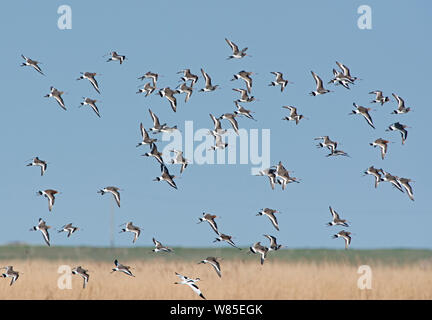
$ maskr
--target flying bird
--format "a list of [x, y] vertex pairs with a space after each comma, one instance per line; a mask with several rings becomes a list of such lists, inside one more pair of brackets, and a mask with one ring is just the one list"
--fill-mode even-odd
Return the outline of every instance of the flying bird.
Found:
[[407, 113], [412, 109], [409, 107], [405, 107], [405, 103], [403, 99], [401, 97], [394, 93], [392, 93], [393, 96], [396, 100], [398, 104], [398, 105], [397, 109], [392, 112], [392, 114], [403, 114]]
[[282, 186], [282, 190], [285, 190], [287, 184], [290, 183], [299, 183], [299, 179], [298, 179], [295, 177], [291, 177], [289, 173], [290, 173], [283, 165], [281, 161], [280, 160], [277, 166], [275, 166], [276, 170], [275, 172], [277, 177], [279, 178], [280, 182], [279, 182]]
[[185, 99], [185, 103], [187, 103], [191, 96], [193, 92], [193, 88], [188, 86], [186, 83], [182, 83], [179, 87], [178, 85], [179, 90], [177, 90], [181, 93], [185, 93], [186, 95]]
[[381, 150], [381, 157], [384, 161], [385, 154], [386, 156], [388, 146], [387, 146], [390, 141], [382, 139], [383, 138], [378, 138], [373, 142], [369, 144], [374, 147], [379, 147]]
[[162, 126], [161, 132], [166, 133], [170, 133], [175, 131], [178, 130], [177, 125], [173, 126], [174, 127], [170, 127], [166, 125], [163, 128]]
[[282, 120], [293, 121], [297, 122], [296, 123], [297, 126], [299, 122], [299, 121], [304, 118], [306, 118], [302, 115], [299, 115], [297, 112], [297, 108], [293, 106], [283, 106], [281, 107], [290, 110], [290, 115], [283, 118]]
[[238, 46], [234, 43], [226, 38], [225, 39], [225, 40], [231, 48], [232, 50], [232, 55], [231, 55], [226, 59], [234, 59], [232, 58], [238, 59], [242, 58], [247, 55], [248, 55], [246, 52], [248, 48], [247, 47], [242, 49], [243, 50], [239, 50]]
[[387, 131], [399, 131], [401, 135], [402, 140], [402, 144], [405, 144], [405, 142], [407, 138], [408, 132], [406, 129], [406, 128], [410, 128], [406, 125], [400, 124], [401, 123], [397, 122], [388, 127], [386, 130]]
[[269, 86], [276, 86], [280, 85], [281, 87], [281, 91], [282, 93], [287, 85], [288, 85], [289, 81], [284, 79], [283, 78], [283, 74], [280, 72], [269, 72], [272, 74], [276, 76], [275, 80], [270, 83]]
[[38, 65], [41, 62], [34, 60], [33, 60], [23, 55], [20, 56], [26, 61], [22, 63], [21, 66], [29, 66], [33, 67], [36, 71], [43, 75], [45, 75], [44, 74], [41, 69]]
[[238, 102], [242, 102], [246, 103], [247, 102], [251, 102], [257, 100], [254, 96], [250, 96], [249, 98], [248, 91], [245, 89], [233, 88], [232, 90], [240, 93], [240, 98], [234, 101]]
[[338, 142], [334, 141], [333, 141], [328, 137], [330, 136], [323, 136], [315, 138], [315, 140], [323, 140], [317, 145], [315, 145], [319, 148], [327, 147], [332, 153], [335, 149], [336, 150]]
[[380, 182], [384, 181], [381, 176], [380, 169], [377, 169], [373, 166], [370, 167], [364, 171], [364, 175], [370, 175], [374, 176], [375, 180], [375, 188], [377, 188]]
[[100, 92], [97, 80], [95, 78], [96, 75], [100, 75], [98, 73], [90, 72], [81, 72], [81, 75], [77, 80], [87, 79], [92, 85], [96, 91], [100, 94]]
[[311, 92], [310, 91], [310, 95], [315, 96], [327, 93], [331, 91], [324, 88], [322, 80], [315, 72], [311, 71], [311, 73], [316, 83], [316, 90]]
[[199, 223], [206, 221], [208, 222], [210, 226], [214, 231], [215, 233], [219, 235], [221, 233], [219, 233], [217, 225], [215, 221], [214, 221], [218, 216], [203, 212], [203, 217], [199, 218]]
[[79, 230], [79, 228], [72, 225], [72, 223], [68, 223], [62, 227], [61, 228], [58, 232], [59, 233], [63, 232], [67, 232], [67, 237], [70, 237], [71, 235], [72, 234], [78, 230]]
[[119, 191], [122, 190], [117, 187], [111, 186], [107, 186], [109, 187], [106, 187], [96, 192], [99, 193], [102, 195], [103, 195], [106, 193], [111, 193], [113, 196], [119, 208], [120, 206], [120, 195]]
[[216, 257], [207, 257], [207, 258], [199, 262], [198, 264], [210, 264], [214, 269], [219, 277], [221, 278], [221, 271], [220, 264]]
[[335, 149], [330, 152], [330, 153], [326, 155], [326, 157], [335, 156], [343, 156], [350, 157], [345, 151], [337, 149]]
[[253, 111], [246, 109], [237, 102], [239, 101], [234, 101], [235, 104], [237, 108], [238, 109], [233, 112], [236, 115], [242, 115], [248, 118], [256, 121], [256, 119], [250, 114], [254, 112]]
[[234, 243], [232, 240], [232, 236], [227, 235], [225, 234], [219, 233], [219, 237], [218, 237], [212, 242], [224, 241], [231, 245], [232, 246], [240, 250], [242, 249], [240, 248], [238, 248]]
[[239, 126], [238, 128], [238, 123], [235, 118], [237, 115], [238, 114], [226, 113], [224, 114], [222, 114], [219, 118], [219, 120], [224, 119], [228, 120], [231, 123], [232, 127], [237, 135], [239, 135], [239, 130], [238, 132]]
[[380, 103], [381, 105], [381, 106], [385, 103], [390, 101], [389, 97], [386, 96], [386, 97], [383, 96], [383, 92], [379, 90], [377, 90], [369, 92], [369, 94], [375, 94], [375, 99], [370, 102], [373, 103]]
[[161, 125], [158, 117], [153, 113], [151, 109], [149, 109], [149, 112], [152, 118], [153, 122], [153, 127], [148, 130], [150, 130], [154, 133], [153, 134], [159, 133], [166, 128], [166, 123], [165, 123]]
[[349, 227], [346, 220], [345, 219], [341, 219], [338, 213], [330, 206], [329, 205], [329, 209], [332, 215], [332, 221], [327, 224], [329, 226], [341, 225], [342, 226]]
[[228, 145], [228, 143], [224, 142], [221, 135], [216, 133], [212, 131], [209, 131], [210, 135], [211, 133], [215, 139], [215, 145], [212, 146], [211, 145], [209, 150], [225, 149]]
[[5, 273], [4, 271], [1, 275], [2, 278], [6, 278], [8, 277], [12, 278], [10, 284], [11, 287], [16, 281], [19, 277], [19, 272], [14, 270], [13, 271], [13, 266], [7, 266], [5, 267], [0, 268], [0, 270], [5, 269]]
[[344, 230], [341, 231], [336, 234], [332, 236], [334, 237], [332, 238], [338, 238], [340, 237], [344, 239], [345, 243], [345, 249], [349, 249], [348, 248], [351, 242], [351, 232], [348, 232]]
[[397, 179], [401, 186], [406, 190], [409, 197], [412, 201], [414, 201], [414, 197], [412, 188], [410, 184], [408, 183], [413, 182], [414, 182], [413, 180], [406, 178], [401, 178], [397, 177]]
[[122, 230], [118, 233], [129, 232], [130, 232], [134, 234], [133, 242], [134, 244], [140, 235], [141, 233], [141, 228], [137, 226], [133, 225], [133, 223], [131, 222], [127, 222], [125, 228], [121, 229]]
[[161, 165], [165, 165], [164, 164], [162, 157], [162, 153], [158, 151], [157, 146], [154, 142], [151, 151], [144, 154], [142, 156], [150, 157], [154, 157]]
[[402, 187], [399, 182], [398, 177], [391, 174], [387, 172], [382, 169], [379, 169], [383, 175], [383, 181], [389, 182], [397, 189], [403, 193], [404, 193]]
[[351, 76], [349, 68], [345, 65], [341, 63], [336, 61], [336, 63], [343, 72], [343, 76], [351, 82], [353, 83], [357, 80], [361, 80], [356, 77], [353, 77]]
[[120, 55], [115, 51], [114, 51], [110, 53], [111, 57], [107, 60], [107, 62], [114, 61], [119, 61], [121, 65], [125, 59], [126, 61], [126, 56], [122, 55]]
[[55, 194], [60, 193], [56, 190], [51, 189], [47, 189], [45, 190], [39, 190], [37, 194], [39, 195], [43, 195], [44, 196], [48, 199], [49, 211], [51, 211], [53, 207], [55, 200]]
[[188, 160], [183, 157], [183, 153], [182, 151], [173, 149], [169, 151], [172, 152], [177, 156], [173, 159], [171, 159], [171, 164], [181, 164], [180, 174], [182, 174], [188, 164]]
[[45, 221], [40, 218], [37, 226], [33, 226], [30, 230], [31, 231], [41, 231], [42, 234], [45, 241], [48, 246], [50, 246], [50, 239], [48, 231], [48, 229], [52, 227], [51, 226], [47, 226]]
[[137, 79], [143, 80], [149, 78], [152, 80], [153, 86], [155, 88], [156, 88], [157, 82], [159, 75], [159, 74], [148, 71], [147, 73]]
[[267, 168], [267, 169], [262, 170], [255, 176], [267, 176], [269, 179], [272, 190], [274, 190], [276, 182], [277, 184], [281, 184], [281, 183], [277, 177], [276, 173], [276, 169], [271, 168]]
[[173, 90], [168, 87], [162, 88], [164, 89], [159, 90], [159, 94], [161, 97], [165, 97], [168, 100], [173, 111], [176, 112], [177, 106], [177, 101], [174, 95], [179, 93], [181, 92], [177, 90]]
[[205, 300], [206, 299], [199, 288], [198, 287], [195, 283], [195, 282], [200, 281], [200, 278], [192, 279], [186, 276], [184, 276], [176, 272], [175, 273], [181, 280], [181, 282], [174, 282], [174, 284], [183, 284], [188, 286], [199, 296], [203, 299]]
[[119, 262], [116, 258], [114, 262], [114, 263], [116, 267], [112, 269], [111, 273], [115, 272], [117, 271], [122, 272], [132, 277], [135, 277], [130, 270], [131, 267], [130, 266], [126, 266], [120, 263]]
[[137, 144], [136, 147], [138, 147], [144, 145], [148, 145], [151, 147], [153, 147], [154, 143], [157, 142], [157, 139], [150, 138], [148, 133], [144, 127], [142, 123], [140, 123], [140, 130], [142, 138], [142, 141]]
[[43, 176], [46, 170], [47, 166], [47, 162], [39, 159], [38, 157], [35, 157], [32, 161], [31, 163], [27, 164], [27, 166], [40, 166], [41, 170], [41, 176]]
[[80, 103], [80, 106], [89, 105], [93, 110], [99, 118], [101, 117], [98, 109], [96, 105], [97, 100], [96, 99], [92, 99], [87, 97], [83, 97], [84, 101]]
[[232, 78], [231, 81], [239, 79], [241, 79], [245, 81], [248, 93], [251, 93], [252, 84], [252, 80], [251, 75], [255, 74], [252, 72], [248, 72], [243, 70], [233, 76], [233, 80]]
[[168, 247], [162, 245], [162, 243], [158, 241], [154, 238], [152, 239], [155, 246], [155, 248], [151, 250], [154, 252], [172, 252], [172, 249]]
[[350, 89], [349, 85], [354, 83], [352, 81], [346, 77], [345, 77], [343, 73], [338, 71], [335, 69], [333, 69], [333, 76], [335, 77], [328, 82], [329, 84], [332, 83], [336, 85], [341, 85], [347, 89]]
[[175, 175], [171, 175], [169, 172], [167, 167], [163, 164], [161, 164], [161, 176], [155, 178], [153, 181], [166, 181], [169, 185], [175, 189], [177, 189], [177, 187], [174, 181], [175, 178], [177, 178]]
[[83, 288], [86, 288], [86, 286], [89, 280], [89, 277], [88, 270], [84, 269], [80, 266], [76, 267], [77, 268], [72, 269], [72, 274], [79, 275], [83, 278]]
[[50, 88], [50, 93], [44, 96], [45, 97], [50, 98], [48, 97], [52, 97], [56, 100], [60, 107], [64, 109], [65, 110], [67, 110], [65, 106], [63, 98], [60, 96], [65, 93], [64, 92], [58, 90], [52, 86]]
[[278, 211], [273, 209], [267, 208], [263, 208], [265, 209], [261, 209], [258, 213], [257, 216], [261, 216], [264, 215], [268, 217], [275, 228], [279, 231], [279, 226], [275, 215], [273, 214], [278, 213], [280, 212]]
[[213, 133], [218, 135], [222, 135], [222, 134], [226, 133], [226, 130], [222, 129], [221, 123], [219, 118], [214, 117], [212, 114], [209, 114], [214, 123], [214, 128]]
[[201, 68], [201, 72], [205, 80], [205, 86], [204, 88], [199, 90], [201, 92], [208, 92], [216, 90], [219, 86], [220, 85], [212, 85], [211, 79], [209, 75]]
[[275, 251], [279, 250], [282, 246], [283, 245], [277, 244], [277, 240], [276, 237], [269, 235], [264, 234], [263, 236], [267, 238], [270, 242], [270, 246], [268, 247], [268, 251]]
[[251, 253], [258, 254], [256, 253], [260, 254], [260, 262], [262, 266], [266, 258], [269, 248], [262, 246], [260, 242], [256, 242], [249, 248]]
[[370, 108], [366, 108], [362, 106], [360, 106], [355, 103], [353, 103], [353, 106], [357, 109], [352, 110], [352, 112], [348, 114], [350, 115], [357, 114], [361, 114], [372, 128], [375, 129], [372, 119], [369, 113], [372, 109]]
[[137, 94], [146, 92], [145, 93], [145, 97], [146, 97], [154, 92], [156, 88], [157, 87], [153, 85], [153, 87], [150, 83], [146, 83], [143, 88], [139, 88], [137, 92], [136, 92]]
[[180, 80], [184, 82], [191, 81], [191, 86], [189, 87], [193, 87], [196, 83], [198, 80], [198, 76], [194, 74], [191, 73], [190, 69], [185, 69], [178, 72], [176, 73], [178, 74], [183, 73], [183, 75]]

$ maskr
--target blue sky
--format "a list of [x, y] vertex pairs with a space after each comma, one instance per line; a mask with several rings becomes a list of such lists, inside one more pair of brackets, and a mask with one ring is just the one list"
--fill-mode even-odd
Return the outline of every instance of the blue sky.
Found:
[[[428, 127], [432, 112], [428, 97], [431, 48], [430, 39], [432, 4], [426, 1], [395, 2], [333, 1], [238, 1], [234, 2], [172, 1], [157, 2], [133, 1], [124, 6], [112, 1], [70, 2], [48, 1], [10, 1], [1, 3], [0, 17], [2, 52], [1, 67], [3, 75], [0, 119], [2, 183], [1, 201], [3, 221], [0, 227], [0, 244], [16, 241], [43, 244], [42, 235], [27, 231], [42, 216], [53, 228], [71, 222], [85, 229], [68, 239], [65, 234], [52, 233], [52, 245], [109, 245], [112, 195], [99, 196], [95, 191], [110, 184], [122, 188], [120, 209], [115, 207], [115, 246], [131, 246], [132, 234], [117, 234], [119, 224], [130, 221], [145, 228], [136, 245], [151, 245], [153, 235], [169, 246], [226, 246], [220, 243], [213, 244], [214, 234], [208, 225], [196, 223], [204, 210], [221, 216], [217, 221], [221, 231], [234, 236], [238, 245], [247, 246], [257, 241], [266, 242], [262, 234], [273, 234], [288, 248], [343, 248], [343, 241], [330, 239], [340, 228], [324, 226], [330, 219], [329, 204], [352, 223], [352, 248], [432, 248], [430, 233], [432, 218], [429, 200], [431, 175]], [[217, 115], [235, 110], [233, 101], [238, 95], [230, 89], [244, 86], [241, 81], [228, 81], [240, 70], [256, 72], [252, 94], [260, 100], [243, 106], [254, 111], [257, 122], [239, 118], [240, 128], [271, 129], [271, 164], [281, 162], [303, 182], [288, 185], [287, 190], [271, 190], [267, 178], [251, 176], [250, 165], [191, 165], [177, 181], [178, 190], [152, 180], [160, 173], [156, 160], [140, 157], [149, 147], [135, 148], [140, 139], [139, 122], [148, 128], [152, 125], [148, 108], [170, 125], [177, 124], [184, 133], [184, 122], [192, 120], [195, 128], [213, 128], [209, 113]], [[222, 89], [211, 93], [194, 92], [187, 104], [180, 95], [177, 113], [173, 113], [167, 101], [154, 94], [146, 98], [135, 93], [141, 82], [136, 78], [151, 70], [161, 74], [158, 87], [175, 87], [179, 78], [177, 71], [187, 67], [200, 76], [197, 87], [202, 88], [201, 66]], [[362, 79], [351, 90], [326, 85], [335, 92], [314, 98], [307, 94], [315, 88], [311, 69], [328, 82], [336, 60], [350, 66], [352, 74]], [[385, 183], [374, 189], [372, 176], [362, 177], [362, 172], [372, 164], [396, 175], [413, 179], [415, 202]], [[325, 158], [326, 151], [317, 149], [313, 137], [327, 135], [342, 143], [341, 148], [350, 154], [352, 158]], [[361, 116], [348, 116], [354, 102], [377, 109], [371, 113], [377, 129], [370, 128]], [[64, 3], [72, 7], [72, 30], [59, 30], [57, 8]], [[357, 8], [364, 3], [372, 7], [372, 30], [359, 30]], [[281, 105], [295, 105], [308, 119], [297, 125], [280, 120], [286, 114]], [[250, 56], [240, 60], [225, 60], [230, 53], [225, 37], [248, 49]], [[61, 190], [52, 213], [48, 212], [47, 199], [36, 196], [36, 191], [50, 188]], [[266, 218], [254, 216], [263, 207], [279, 209], [279, 233]], [[292, 82], [284, 92], [267, 85], [274, 79], [269, 71], [280, 71]], [[399, 133], [384, 130], [395, 121], [411, 126], [406, 144], [401, 146]], [[414, 111], [405, 115], [390, 115], [396, 104], [391, 95], [398, 93]], [[98, 72], [101, 95], [97, 94], [88, 82], [75, 80], [84, 71]], [[380, 137], [393, 141], [384, 161], [369, 143]], [[26, 160], [36, 155], [49, 162], [47, 173], [41, 178], [38, 168], [26, 168]], [[54, 100], [44, 98], [51, 85], [63, 91], [67, 111], [62, 110]], [[100, 120], [88, 107], [78, 108], [82, 95], [99, 99]], [[393, 100], [382, 107], [368, 103], [374, 97], [367, 92], [381, 89]], [[40, 62], [46, 78], [30, 68], [21, 68], [21, 53]], [[124, 64], [107, 63], [103, 55], [113, 50], [128, 57]], [[178, 166], [170, 166], [171, 173], [178, 174]]]

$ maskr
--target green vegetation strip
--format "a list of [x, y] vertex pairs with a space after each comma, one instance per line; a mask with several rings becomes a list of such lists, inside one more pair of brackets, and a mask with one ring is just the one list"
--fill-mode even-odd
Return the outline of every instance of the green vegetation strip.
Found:
[[[0, 246], [0, 260], [31, 259], [64, 260], [75, 260], [84, 261], [88, 260], [101, 261], [112, 261], [116, 258], [121, 261], [132, 260], [146, 260], [155, 259], [178, 260], [199, 261], [208, 256], [221, 257], [225, 260], [259, 260], [259, 257], [248, 253], [248, 247], [241, 250], [230, 248], [173, 248], [175, 253], [152, 253], [152, 247], [114, 248], [92, 247], [50, 247], [19, 245], [10, 245], [8, 246]], [[268, 260], [274, 260], [290, 262], [308, 262], [321, 263], [325, 262], [358, 264], [375, 263], [409, 264], [414, 263], [432, 263], [432, 250], [404, 249], [353, 250], [306, 249], [282, 249], [276, 252], [269, 252]]]

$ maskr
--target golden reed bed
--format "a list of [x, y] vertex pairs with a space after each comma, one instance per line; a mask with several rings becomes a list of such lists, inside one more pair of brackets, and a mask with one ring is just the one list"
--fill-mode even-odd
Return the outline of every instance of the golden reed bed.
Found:
[[90, 278], [87, 288], [82, 289], [83, 279], [77, 275], [72, 275], [72, 289], [59, 290], [57, 280], [62, 275], [57, 272], [60, 265], [78, 266], [76, 262], [62, 261], [32, 260], [0, 261], [0, 266], [13, 265], [14, 269], [22, 273], [15, 285], [9, 286], [10, 278], [0, 278], [0, 299], [163, 299], [201, 299], [186, 286], [173, 284], [179, 280], [175, 275], [175, 271], [191, 277], [198, 277], [203, 280], [197, 283], [207, 299], [432, 299], [432, 268], [430, 264], [391, 265], [371, 265], [372, 275], [372, 290], [359, 290], [357, 283], [360, 276], [357, 272], [358, 266], [343, 264], [324, 263], [320, 264], [305, 262], [294, 263], [290, 262], [268, 261], [261, 267], [258, 258], [256, 262], [229, 260], [221, 260], [222, 278], [219, 278], [211, 266], [191, 262], [156, 260], [147, 262], [139, 261], [119, 261], [133, 267], [134, 278], [118, 272], [110, 274], [113, 264], [105, 262], [83, 261], [78, 264], [89, 270]]

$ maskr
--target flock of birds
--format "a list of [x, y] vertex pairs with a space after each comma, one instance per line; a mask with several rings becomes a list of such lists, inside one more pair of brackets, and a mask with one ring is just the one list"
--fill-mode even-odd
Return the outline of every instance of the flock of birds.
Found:
[[[253, 111], [244, 108], [240, 103], [247, 103], [257, 100], [251, 93], [253, 85], [252, 73], [243, 70], [234, 75], [231, 81], [243, 80], [246, 88], [234, 88], [240, 95], [234, 102], [236, 110], [231, 113], [225, 113], [218, 117], [209, 114], [214, 126], [208, 133], [214, 137], [215, 144], [209, 150], [224, 149], [229, 145], [223, 141], [223, 135], [228, 131], [222, 127], [222, 120], [227, 120], [237, 135], [239, 127], [237, 119], [241, 117], [257, 121], [252, 115]], [[177, 102], [176, 95], [185, 93], [185, 104], [191, 97], [200, 76], [192, 73], [190, 69], [185, 69], [178, 72], [181, 76], [179, 85], [173, 90], [169, 87], [157, 88], [159, 75], [150, 71], [137, 79], [148, 80], [136, 93], [144, 93], [146, 97], [158, 90], [157, 94], [167, 99], [173, 111], [177, 111]], [[158, 140], [149, 136], [148, 130], [154, 134], [178, 130], [176, 126], [169, 126], [165, 123], [162, 124], [157, 115], [149, 108], [153, 126], [147, 129], [140, 123], [141, 140], [135, 147], [149, 146], [150, 151], [141, 155], [157, 160], [162, 174], [153, 181], [164, 181], [177, 190], [176, 176], [171, 174], [156, 145]], [[389, 182], [397, 189], [402, 192], [406, 191], [410, 199], [414, 200], [411, 179], [396, 176], [372, 166], [364, 171], [364, 175], [372, 175], [375, 179], [375, 189], [382, 182]], [[278, 164], [259, 172], [258, 176], [265, 176], [269, 178], [271, 188], [275, 189], [275, 185], [280, 185], [283, 191], [289, 183], [299, 183], [301, 180], [291, 175], [280, 160]], [[265, 261], [269, 252], [276, 251], [283, 247], [274, 236], [265, 233], [264, 237], [268, 239], [269, 245], [265, 246], [259, 241], [250, 246], [248, 253], [259, 255], [261, 265]], [[336, 62], [340, 70], [333, 69], [333, 77], [328, 83], [348, 89], [360, 79], [351, 76], [349, 68], [340, 62]], [[218, 216], [204, 212], [198, 223], [207, 222], [216, 234], [214, 242], [225, 242], [240, 250], [233, 241], [231, 236], [220, 231], [215, 220]], [[326, 148], [329, 152], [326, 156], [350, 156], [338, 147], [338, 142], [332, 140], [328, 135], [315, 138], [320, 141], [317, 148]], [[372, 129], [376, 129], [370, 114], [371, 109], [353, 103], [354, 108], [349, 115], [361, 115]], [[187, 285], [201, 298], [206, 299], [196, 284], [200, 279], [192, 278], [176, 273], [181, 281], [174, 283]], [[171, 150], [174, 156], [169, 163], [181, 165], [179, 174], [183, 174], [189, 163], [181, 150]], [[280, 213], [277, 209], [263, 208], [256, 215], [268, 217], [275, 229], [279, 231], [279, 225], [275, 214]], [[317, 87], [309, 95], [318, 96], [332, 91], [324, 88], [323, 80], [314, 72], [310, 71]], [[49, 227], [41, 217], [38, 224], [29, 230], [40, 231], [46, 244], [50, 246]], [[248, 56], [246, 48], [240, 50], [236, 44], [225, 38], [233, 53], [226, 59], [240, 59]], [[279, 86], [282, 93], [291, 82], [283, 78], [283, 72], [270, 72], [276, 77], [268, 86]], [[142, 231], [142, 227], [137, 226], [127, 221], [119, 233], [129, 232], [134, 235], [132, 242], [136, 242]], [[102, 195], [110, 192], [118, 207], [120, 207], [120, 187], [108, 186], [96, 191]], [[208, 73], [201, 69], [201, 73], [205, 83], [199, 92], [210, 92], [218, 89], [219, 85], [214, 85]], [[38, 190], [38, 194], [47, 197], [49, 212], [53, 208], [58, 191], [53, 189]], [[78, 80], [87, 79], [98, 94], [101, 94], [95, 72], [82, 72]], [[386, 131], [397, 131], [401, 133], [402, 145], [406, 143], [408, 126], [396, 122], [388, 127]], [[51, 87], [46, 97], [54, 98], [62, 109], [68, 110], [62, 97], [63, 91]], [[295, 106], [282, 106], [291, 113], [282, 120], [295, 121], [296, 125], [305, 117], [298, 112]], [[198, 263], [211, 265], [219, 277], [222, 277], [219, 257], [207, 257]], [[326, 225], [333, 226], [350, 227], [330, 205], [329, 209], [333, 219]], [[411, 110], [399, 95], [392, 93], [398, 105], [393, 114], [406, 114]], [[371, 102], [382, 106], [390, 100], [381, 90], [370, 91], [376, 97]], [[369, 144], [381, 148], [381, 158], [385, 158], [389, 141], [379, 138]], [[121, 272], [132, 277], [131, 267], [123, 265], [116, 258], [112, 272]], [[42, 177], [47, 169], [47, 162], [35, 156], [27, 165], [40, 167]], [[346, 250], [351, 242], [351, 232], [342, 229], [331, 237], [336, 238], [344, 238]], [[83, 288], [87, 285], [89, 278], [88, 270], [80, 266], [72, 269], [73, 274], [80, 275], [84, 280]], [[99, 118], [99, 110], [96, 104], [97, 100], [84, 96], [80, 106], [89, 105]], [[22, 55], [24, 61], [21, 65], [31, 67], [44, 76], [38, 62]], [[20, 274], [8, 265], [1, 277], [12, 277], [11, 286], [18, 278]], [[172, 248], [165, 246], [153, 237], [154, 248], [152, 252], [173, 252]], [[68, 223], [59, 229], [58, 232], [66, 232], [68, 238], [80, 228]], [[127, 57], [111, 51], [108, 61], [118, 61], [121, 65]]]

